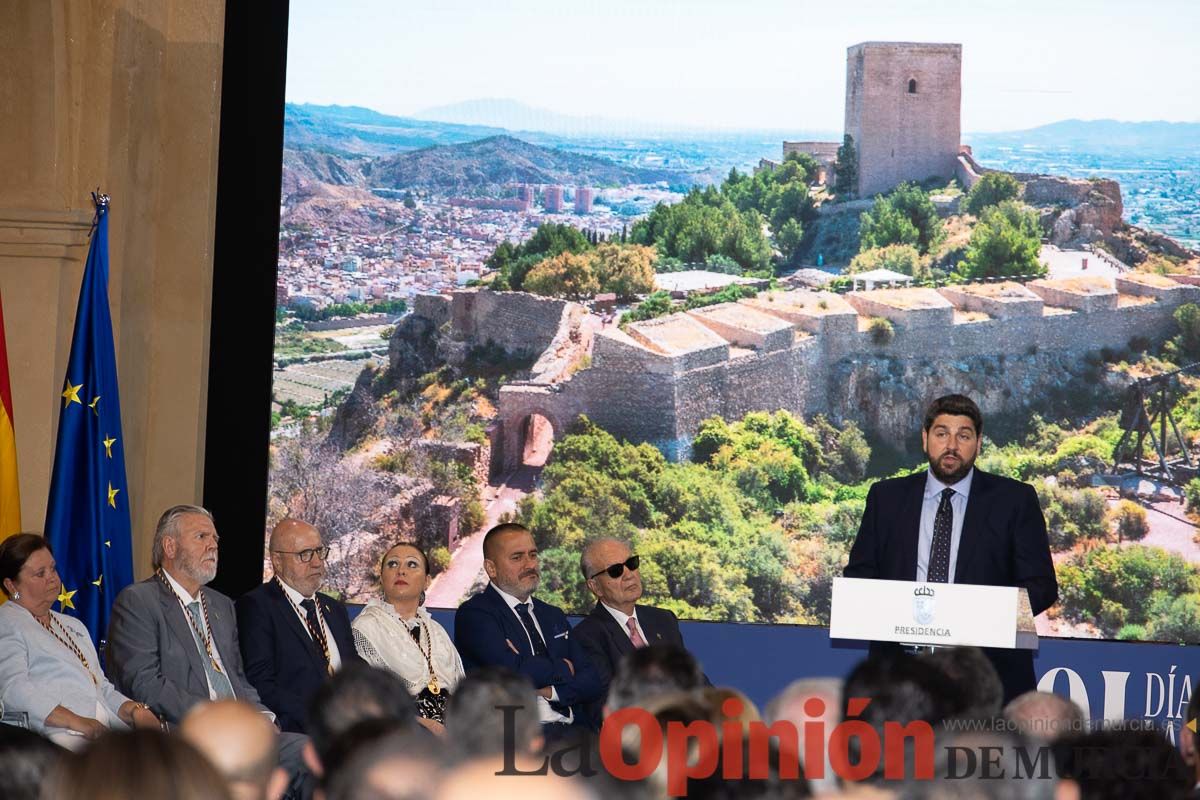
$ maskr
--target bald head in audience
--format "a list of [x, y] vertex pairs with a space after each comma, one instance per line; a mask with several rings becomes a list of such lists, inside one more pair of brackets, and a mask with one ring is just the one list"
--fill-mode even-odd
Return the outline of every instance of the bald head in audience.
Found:
[[248, 704], [233, 699], [197, 705], [183, 720], [180, 730], [183, 736], [207, 758], [226, 780], [234, 800], [278, 800], [286, 789], [288, 781], [287, 775], [278, 765], [275, 729], [264, 715]]
[[1071, 700], [1051, 692], [1029, 691], [1013, 699], [1003, 710], [1004, 718], [1015, 725], [1022, 735], [1041, 742], [1051, 742], [1067, 735], [1081, 735], [1087, 732], [1086, 723], [1082, 709]]

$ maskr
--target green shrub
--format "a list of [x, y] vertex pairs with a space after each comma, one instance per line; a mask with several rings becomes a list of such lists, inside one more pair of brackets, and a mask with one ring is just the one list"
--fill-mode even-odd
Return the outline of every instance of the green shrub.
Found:
[[1009, 173], [999, 172], [989, 172], [984, 175], [968, 193], [965, 204], [965, 210], [974, 215], [979, 216], [985, 208], [997, 205], [1001, 202], [1019, 197], [1021, 187], [1019, 181]]
[[895, 332], [894, 327], [890, 321], [882, 317], [873, 317], [868, 324], [868, 331], [872, 343], [878, 346], [885, 346], [891, 342], [894, 338]]

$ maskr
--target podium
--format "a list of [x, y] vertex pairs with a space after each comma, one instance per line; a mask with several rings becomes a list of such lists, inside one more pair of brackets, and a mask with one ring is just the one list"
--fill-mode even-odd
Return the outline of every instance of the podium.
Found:
[[1038, 640], [1027, 591], [1023, 588], [945, 583], [933, 583], [855, 578], [835, 578], [833, 582], [830, 627], [830, 638], [890, 642], [918, 646], [971, 646], [1029, 650], [1037, 650]]

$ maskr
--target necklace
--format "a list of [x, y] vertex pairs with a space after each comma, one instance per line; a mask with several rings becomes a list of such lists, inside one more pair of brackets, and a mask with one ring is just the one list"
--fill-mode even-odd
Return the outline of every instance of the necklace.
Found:
[[156, 572], [156, 576], [177, 600], [185, 616], [196, 636], [203, 644], [208, 658], [213, 669], [218, 673], [224, 673], [214, 654], [211, 636], [211, 626], [207, 609], [207, 604], [202, 594], [199, 594], [199, 603], [204, 621], [203, 631], [198, 624], [183, 599], [174, 588], [160, 569]]
[[[46, 622], [38, 619], [39, 624], [57, 640], [73, 653], [87, 672], [94, 685], [98, 688], [99, 684], [90, 664], [80, 648], [70, 638], [69, 633], [62, 624], [54, 619], [51, 611]], [[59, 635], [52, 627], [56, 624], [62, 629], [67, 638]]]
[[313, 598], [316, 626], [311, 623], [306, 612], [299, 607], [284, 588], [281, 580], [276, 576], [275, 580], [278, 584], [280, 590], [288, 600], [291, 606], [302, 619], [313, 641], [320, 646], [325, 662], [327, 674], [332, 676], [334, 672], [329, 647], [319, 603]]
[[439, 695], [441, 691], [439, 683], [432, 664], [432, 639], [423, 619], [418, 614], [417, 619], [421, 632], [426, 643], [424, 647], [418, 643], [418, 647], [421, 651], [426, 661], [429, 675], [429, 681], [427, 686], [431, 693], [435, 695]]

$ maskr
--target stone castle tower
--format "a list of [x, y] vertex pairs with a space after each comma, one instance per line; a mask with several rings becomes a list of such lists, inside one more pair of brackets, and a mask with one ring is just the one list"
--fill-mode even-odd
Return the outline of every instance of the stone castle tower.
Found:
[[852, 136], [858, 153], [858, 196], [863, 197], [889, 190], [905, 180], [922, 181], [934, 175], [948, 179], [954, 175], [960, 144], [961, 72], [961, 44], [867, 42], [848, 47], [844, 132]]

